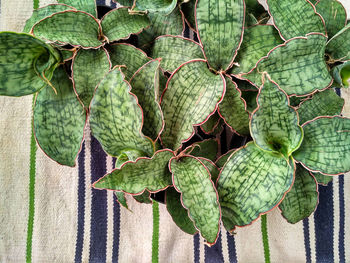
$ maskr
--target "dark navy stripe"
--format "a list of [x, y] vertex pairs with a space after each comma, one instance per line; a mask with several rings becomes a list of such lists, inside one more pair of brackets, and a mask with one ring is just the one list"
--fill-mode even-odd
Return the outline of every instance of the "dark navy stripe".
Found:
[[106, 4], [105, 0], [97, 0], [96, 3], [98, 5], [105, 5]]
[[[120, 236], [120, 207], [119, 203], [118, 203], [115, 195], [114, 194], [113, 201], [114, 199], [113, 208], [113, 222], [114, 220], [113, 229], [113, 242], [112, 261], [113, 263], [117, 263], [118, 261], [119, 248]], [[113, 168], [115, 167], [116, 159], [117, 158], [113, 158]]]
[[117, 3], [113, 2], [112, 3], [111, 2], [109, 6], [113, 8], [116, 8], [116, 4]]
[[205, 262], [210, 263], [223, 263], [224, 261], [222, 251], [222, 246], [221, 235], [221, 231], [218, 238], [216, 244], [211, 247], [207, 246], [205, 246]]
[[199, 234], [195, 234], [197, 235], [194, 235], [193, 239], [194, 245], [194, 263], [199, 263], [200, 257], [200, 238]]
[[341, 96], [341, 89], [339, 88], [335, 88], [336, 94], [339, 96]]
[[82, 149], [79, 155], [78, 160], [78, 205], [77, 228], [77, 236], [76, 240], [75, 257], [75, 262], [81, 262], [82, 260], [82, 254], [84, 235], [84, 229], [85, 201], [85, 141], [82, 146]]
[[340, 213], [339, 230], [339, 259], [340, 263], [345, 263], [345, 246], [344, 242], [345, 242], [344, 238], [345, 234], [345, 211], [344, 192], [344, 175], [340, 175], [339, 178], [339, 209]]
[[229, 259], [231, 263], [236, 263], [238, 262], [237, 257], [236, 251], [235, 240], [234, 236], [229, 234], [229, 232], [226, 232], [227, 238], [228, 247]]
[[333, 243], [334, 231], [334, 220], [333, 213], [334, 215], [333, 198], [333, 182], [331, 182], [326, 186], [319, 185], [319, 202], [317, 210], [315, 212], [315, 224], [316, 246], [316, 262], [333, 262], [334, 256], [334, 247]]
[[183, 35], [185, 38], [190, 38], [190, 29], [188, 25], [187, 24], [186, 22], [185, 25], [185, 29]]
[[[106, 254], [107, 232], [107, 192], [102, 190], [98, 190], [91, 188], [91, 218], [90, 241], [90, 257], [89, 262], [93, 262], [100, 263], [106, 261]], [[93, 183], [106, 174], [106, 155], [99, 143], [93, 136], [91, 139], [91, 183]]]
[[311, 253], [310, 240], [309, 223], [309, 219], [307, 218], [303, 220], [303, 224], [304, 240], [305, 251], [306, 259], [306, 263], [311, 263]]

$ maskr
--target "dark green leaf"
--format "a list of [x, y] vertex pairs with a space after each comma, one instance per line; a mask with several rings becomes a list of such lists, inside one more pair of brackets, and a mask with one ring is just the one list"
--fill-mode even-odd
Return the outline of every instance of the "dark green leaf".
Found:
[[330, 176], [324, 175], [320, 173], [312, 173], [312, 174], [315, 178], [318, 184], [320, 184], [324, 186], [327, 186], [329, 182], [331, 182], [333, 180], [333, 176]]
[[207, 134], [209, 134], [213, 133], [215, 129], [216, 129], [219, 124], [221, 119], [220, 115], [216, 112], [214, 114], [210, 116], [208, 120], [200, 126], [203, 132]]
[[126, 193], [122, 192], [115, 191], [114, 193], [116, 197], [118, 203], [127, 209], [129, 209], [128, 206], [127, 201], [125, 195], [125, 194]]
[[94, 0], [58, 0], [59, 3], [67, 4], [67, 5], [75, 7], [77, 10], [84, 11], [91, 14], [92, 15], [97, 18], [97, 14], [96, 1]]
[[328, 41], [326, 48], [326, 53], [330, 56], [331, 60], [331, 62], [338, 61], [345, 61], [350, 60], [350, 24], [349, 24], [341, 30]]
[[192, 146], [193, 147], [191, 151], [190, 152], [191, 155], [198, 157], [203, 157], [215, 162], [217, 154], [219, 145], [218, 144], [218, 140], [216, 139], [209, 139], [203, 141], [194, 143]]
[[133, 195], [133, 197], [137, 202], [147, 204], [151, 204], [152, 202], [152, 201], [150, 197], [150, 192], [146, 190], [140, 195]]
[[350, 61], [348, 61], [333, 68], [332, 70], [332, 74], [335, 82], [333, 83], [337, 86], [343, 88], [348, 88], [350, 85]]
[[178, 0], [136, 0], [136, 5], [138, 10], [143, 10], [148, 11], [152, 13], [156, 12], [161, 14], [166, 15], [170, 14], [174, 9], [176, 7], [177, 1]]

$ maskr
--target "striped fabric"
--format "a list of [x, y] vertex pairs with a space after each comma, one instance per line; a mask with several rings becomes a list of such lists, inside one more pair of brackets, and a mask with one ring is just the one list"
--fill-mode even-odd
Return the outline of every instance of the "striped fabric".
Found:
[[[95, 138], [91, 137], [88, 126], [86, 130], [85, 140], [75, 168], [69, 168], [60, 166], [46, 157], [36, 146], [31, 129], [32, 95], [21, 98], [0, 97], [0, 262], [172, 262], [330, 262], [350, 262], [350, 174], [336, 177], [328, 187], [319, 186], [320, 202], [316, 212], [308, 219], [294, 225], [289, 224], [280, 216], [280, 211], [276, 209], [250, 226], [238, 229], [235, 235], [231, 236], [223, 228], [216, 244], [210, 248], [204, 245], [204, 239], [198, 235], [191, 236], [184, 233], [176, 227], [163, 204], [144, 205], [128, 198], [130, 211], [119, 206], [111, 192], [94, 190], [90, 187], [92, 183], [114, 167], [115, 159], [106, 155]], [[2, 0], [1, 5], [0, 30], [20, 31], [34, 8], [55, 2], [48, 0]], [[344, 115], [350, 116], [350, 90], [344, 90], [342, 96], [347, 98]], [[97, 3], [116, 6], [108, 0]], [[343, 1], [350, 11], [350, 2]]]

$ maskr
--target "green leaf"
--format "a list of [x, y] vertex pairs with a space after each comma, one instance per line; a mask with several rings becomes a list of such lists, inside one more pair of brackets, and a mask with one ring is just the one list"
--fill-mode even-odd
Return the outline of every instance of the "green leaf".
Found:
[[236, 226], [244, 226], [249, 224], [258, 218], [261, 214], [266, 213], [278, 205], [292, 185], [294, 177], [294, 165], [279, 155], [273, 155], [260, 149], [252, 142], [239, 149], [232, 154], [221, 171], [217, 185], [222, 213], [222, 220], [226, 229], [230, 231], [234, 230]]
[[83, 134], [86, 121], [86, 114], [76, 96], [74, 92], [72, 83], [65, 71], [63, 67], [58, 67], [52, 79], [52, 84], [57, 92], [56, 95], [52, 88], [48, 87], [39, 92], [36, 98], [34, 110], [34, 130], [37, 141], [43, 151], [51, 158], [60, 164], [71, 166], [75, 166], [75, 162], [78, 154], [81, 148], [81, 144], [83, 140]]
[[103, 45], [99, 40], [101, 33], [101, 27], [97, 19], [90, 15], [84, 12], [72, 10], [67, 10], [62, 12], [56, 13], [42, 20], [35, 25], [32, 30], [34, 35], [39, 38], [43, 39], [47, 41], [54, 42], [62, 44], [69, 44], [73, 46], [81, 46], [84, 48], [97, 48]]
[[312, 174], [315, 178], [318, 184], [320, 184], [324, 186], [327, 186], [329, 182], [331, 182], [333, 180], [333, 176], [330, 176], [324, 175], [320, 173], [312, 173]]
[[92, 133], [101, 144], [104, 150], [109, 154], [113, 156], [118, 156], [125, 151], [130, 149], [142, 151], [148, 156], [152, 156], [154, 151], [154, 146], [152, 140], [141, 133], [143, 121], [142, 110], [135, 95], [130, 92], [131, 87], [125, 80], [120, 68], [115, 68], [103, 79], [97, 88], [94, 96], [91, 102], [90, 109], [90, 124]]
[[149, 12], [152, 13], [156, 12], [164, 15], [168, 15], [169, 14], [173, 11], [177, 4], [177, 0], [136, 0], [136, 5], [139, 11], [140, 10], [144, 10]]
[[322, 90], [331, 85], [332, 79], [330, 75], [324, 58], [326, 39], [323, 35], [314, 33], [304, 37], [294, 38], [275, 48], [257, 64], [257, 68], [251, 73], [244, 76], [254, 82], [257, 86], [261, 86], [261, 76], [256, 72], [267, 72], [273, 80], [277, 82], [282, 89], [289, 95], [303, 95], [311, 93], [317, 90]]
[[180, 7], [186, 21], [190, 28], [194, 31], [196, 31], [195, 11], [196, 0], [189, 0], [189, 1], [181, 3]]
[[307, 123], [303, 124], [304, 134], [304, 139], [300, 147], [293, 155], [296, 160], [302, 163], [304, 167], [314, 172], [320, 172], [327, 175], [337, 175], [350, 171], [350, 119], [336, 116], [337, 117], [321, 117]]
[[317, 2], [316, 7], [317, 12], [322, 16], [325, 22], [328, 38], [332, 37], [346, 25], [347, 16], [346, 11], [342, 4], [337, 0], [322, 0]]
[[118, 3], [124, 6], [132, 7], [131, 6], [133, 5], [134, 1], [135, 0], [117, 0]]
[[[209, 170], [211, 177], [212, 182], [213, 182], [215, 186], [215, 184], [218, 178], [220, 171], [219, 169], [213, 161], [204, 157], [197, 157], [198, 160]], [[192, 153], [191, 154], [192, 156]]]
[[260, 18], [261, 18], [262, 14], [264, 14], [266, 12], [264, 7], [260, 4], [258, 0], [245, 0], [246, 8], [246, 13], [250, 13], [254, 15], [255, 17]]
[[61, 4], [52, 4], [33, 10], [32, 16], [27, 20], [23, 30], [23, 32], [29, 33], [34, 25], [41, 20], [45, 18], [50, 16], [55, 13], [67, 10], [71, 10], [75, 8], [72, 7], [67, 5]]
[[173, 183], [177, 191], [181, 193], [181, 200], [183, 205], [188, 211], [188, 213], [195, 226], [200, 232], [202, 236], [206, 239], [209, 244], [214, 244], [216, 241], [219, 233], [220, 217], [220, 207], [216, 190], [213, 183], [210, 178], [210, 174], [208, 170], [199, 160], [194, 157], [189, 156], [185, 156], [179, 160], [173, 158], [170, 163], [170, 168], [173, 175]]
[[22, 33], [6, 32], [0, 32], [0, 95], [11, 96], [22, 96], [32, 94], [38, 91], [47, 85], [48, 80], [50, 80], [55, 69], [60, 61], [60, 54], [49, 45], [46, 44], [42, 41], [30, 35]]
[[72, 78], [74, 86], [79, 98], [82, 102], [86, 108], [88, 108], [94, 93], [95, 89], [100, 82], [109, 71], [111, 67], [107, 50], [103, 48], [98, 49], [79, 49], [74, 57], [72, 64]]
[[192, 40], [181, 37], [169, 36], [162, 36], [157, 38], [153, 47], [151, 56], [155, 58], [162, 57], [161, 64], [161, 68], [166, 71], [171, 72], [175, 71], [176, 69], [184, 63], [193, 59], [204, 59], [203, 52], [201, 46]]
[[221, 168], [220, 169], [224, 166], [228, 159], [235, 150], [236, 149], [231, 149], [233, 150], [230, 150], [226, 153], [220, 156], [215, 163], [217, 167]]
[[133, 195], [133, 197], [137, 202], [147, 204], [151, 204], [152, 202], [150, 195], [150, 192], [146, 190], [141, 194], [139, 195]]
[[125, 163], [118, 169], [116, 169], [106, 175], [96, 182], [94, 183], [93, 187], [99, 189], [108, 189], [121, 191], [133, 194], [139, 194], [143, 193], [145, 189], [151, 192], [157, 192], [166, 188], [170, 185], [172, 185], [171, 175], [168, 169], [168, 161], [175, 155], [171, 150], [165, 149], [156, 152], [152, 158], [143, 157], [139, 158], [134, 162], [129, 161]]
[[232, 74], [247, 73], [255, 67], [257, 63], [262, 57], [267, 55], [269, 51], [278, 45], [282, 44], [283, 42], [280, 37], [277, 30], [271, 25], [258, 25], [246, 28], [245, 27], [244, 38], [242, 44], [238, 52], [237, 56], [235, 61], [240, 65], [232, 70]]
[[306, 170], [302, 166], [298, 165], [296, 169], [294, 183], [291, 189], [287, 194], [279, 206], [283, 217], [290, 223], [294, 224], [300, 221], [305, 218], [309, 217], [316, 209], [318, 202], [318, 194], [317, 183], [314, 177]]
[[279, 31], [282, 38], [285, 40], [300, 36], [304, 36], [311, 32], [319, 32], [325, 34], [325, 25], [323, 20], [321, 16], [316, 12], [315, 8], [309, 1], [303, 0], [296, 0], [292, 1], [288, 0], [281, 0], [277, 1], [273, 0], [269, 0], [267, 1], [269, 12], [273, 18], [274, 24]]
[[129, 209], [128, 206], [127, 201], [125, 195], [125, 194], [126, 193], [122, 192], [115, 191], [114, 193], [116, 197], [118, 203], [127, 209]]
[[174, 188], [168, 188], [166, 191], [166, 206], [168, 211], [176, 225], [182, 230], [187, 233], [191, 235], [193, 235], [198, 232], [188, 215], [188, 211], [182, 206], [180, 198], [181, 198], [181, 194], [177, 192]]
[[246, 106], [247, 110], [250, 114], [257, 108], [257, 101], [258, 91], [252, 90], [244, 90], [246, 91], [241, 91], [241, 95], [242, 99], [246, 102]]
[[62, 58], [62, 61], [66, 62], [67, 61], [72, 60], [75, 53], [75, 51], [67, 49], [60, 49], [58, 48]]
[[217, 111], [212, 115], [211, 115], [207, 121], [200, 126], [203, 132], [207, 134], [210, 134], [214, 132], [214, 131], [218, 126], [220, 122], [221, 118]]
[[191, 145], [191, 149], [190, 154], [197, 157], [203, 157], [215, 162], [219, 146], [219, 143], [217, 139], [208, 139], [206, 140], [194, 143], [195, 144]]
[[265, 151], [280, 153], [287, 157], [291, 155], [295, 150], [299, 148], [303, 138], [303, 131], [299, 123], [298, 115], [295, 109], [289, 105], [288, 96], [283, 91], [279, 89], [278, 85], [270, 79], [268, 75], [263, 75], [264, 81], [263, 79], [264, 84], [260, 89], [260, 93], [258, 96], [258, 107], [252, 115], [250, 126], [251, 128], [251, 134], [256, 144]]
[[334, 85], [342, 88], [348, 88], [350, 85], [350, 61], [348, 61], [333, 68], [332, 71], [332, 75], [334, 79]]
[[144, 28], [149, 26], [150, 22], [148, 18], [145, 14], [133, 14], [129, 13], [128, 8], [124, 7], [112, 10], [105, 15], [101, 20], [101, 24], [103, 33], [108, 40], [110, 42], [128, 38], [132, 34], [141, 32]]
[[125, 65], [126, 67], [121, 68], [125, 76], [125, 80], [130, 80], [137, 70], [143, 66], [146, 63], [151, 60], [143, 51], [129, 44], [121, 43], [110, 45], [109, 50], [110, 58], [113, 67], [117, 65]]
[[97, 18], [97, 14], [96, 1], [94, 0], [58, 0], [59, 3], [67, 4], [68, 5], [74, 7], [78, 10], [80, 11], [84, 11], [92, 15]]
[[237, 133], [241, 135], [245, 135], [249, 134], [249, 125], [250, 115], [246, 108], [246, 103], [241, 97], [241, 93], [236, 84], [230, 78], [226, 77], [226, 92], [223, 100], [219, 105], [219, 109], [218, 111], [220, 115], [225, 121], [226, 124]]
[[136, 150], [129, 149], [121, 153], [118, 157], [116, 161], [115, 168], [117, 168], [119, 169], [125, 162], [130, 161], [136, 161], [137, 158], [142, 157], [143, 157], [144, 153], [140, 151]]
[[144, 116], [144, 124], [142, 130], [145, 135], [151, 138], [156, 141], [163, 126], [163, 115], [159, 103], [159, 72], [160, 60], [155, 59], [148, 62], [137, 71], [130, 81], [132, 88], [132, 92], [137, 96], [139, 103], [143, 110]]
[[244, 22], [244, 0], [223, 0], [219, 1], [213, 0], [197, 0], [196, 14], [198, 31], [199, 37], [209, 64], [214, 70], [226, 70], [231, 67], [233, 60], [242, 41]]
[[331, 62], [338, 61], [345, 61], [350, 60], [350, 24], [349, 24], [341, 30], [328, 41], [326, 48], [326, 52], [329, 56], [331, 58]]
[[184, 64], [177, 69], [170, 78], [168, 82], [167, 87], [162, 96], [161, 105], [163, 111], [165, 124], [164, 129], [161, 135], [161, 139], [164, 146], [173, 149], [178, 149], [181, 145], [181, 143], [193, 135], [193, 125], [200, 125], [208, 119], [215, 111], [225, 92], [225, 83], [221, 75], [214, 75], [208, 68], [205, 60], [193, 60]]
[[315, 118], [321, 116], [330, 116], [339, 115], [342, 111], [344, 104], [344, 99], [338, 96], [331, 88], [322, 92], [317, 93], [313, 95], [312, 99], [306, 100], [301, 103], [298, 109], [299, 116], [300, 120], [300, 125]]

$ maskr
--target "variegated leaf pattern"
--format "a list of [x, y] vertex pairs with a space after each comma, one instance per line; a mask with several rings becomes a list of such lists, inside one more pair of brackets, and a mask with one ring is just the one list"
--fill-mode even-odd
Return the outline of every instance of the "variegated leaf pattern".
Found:
[[111, 42], [127, 38], [132, 34], [141, 32], [145, 28], [149, 26], [150, 24], [148, 17], [144, 14], [135, 14], [129, 13], [128, 8], [122, 7], [123, 8], [118, 8], [111, 11], [106, 14], [101, 20], [101, 24], [104, 36]]
[[294, 224], [300, 221], [305, 218], [309, 217], [316, 209], [318, 202], [318, 192], [317, 183], [314, 177], [306, 170], [302, 166], [298, 165], [296, 169], [295, 175], [295, 179], [292, 187], [283, 200], [279, 206], [283, 217], [290, 223]]
[[11, 96], [22, 96], [32, 94], [38, 91], [47, 85], [46, 79], [50, 80], [55, 69], [60, 61], [60, 54], [49, 45], [46, 44], [42, 41], [30, 35], [22, 33], [6, 32], [0, 32], [0, 95]]
[[288, 0], [267, 0], [268, 8], [270, 13], [273, 18], [274, 24], [279, 31], [282, 38], [286, 40], [290, 39], [294, 37], [303, 36], [311, 32], [318, 32], [326, 34], [325, 25], [323, 20], [320, 15], [316, 12], [315, 7], [307, 0], [296, 0], [292, 1]]
[[155, 13], [160, 13], [164, 15], [168, 15], [169, 14], [173, 11], [176, 6], [177, 2], [177, 0], [136, 0], [136, 3], [137, 9], [147, 11], [151, 13], [157, 12]]
[[124, 192], [115, 191], [114, 193], [119, 204], [121, 204], [124, 208], [129, 209], [128, 206], [125, 194]]
[[58, 0], [59, 4], [60, 3], [66, 4], [75, 8], [78, 10], [86, 12], [92, 15], [97, 18], [97, 14], [96, 1], [94, 0]]
[[243, 73], [247, 73], [255, 67], [259, 59], [267, 55], [269, 51], [278, 45], [283, 43], [279, 35], [277, 30], [271, 25], [258, 25], [246, 28], [245, 29], [244, 34], [244, 38], [235, 60], [240, 66], [233, 68], [232, 73], [235, 74]]
[[181, 37], [169, 36], [162, 36], [157, 38], [153, 47], [152, 52], [152, 58], [162, 58], [161, 63], [161, 68], [166, 71], [171, 72], [175, 71], [176, 69], [184, 63], [193, 59], [204, 59], [204, 57], [201, 46], [192, 40]]
[[350, 24], [349, 24], [341, 30], [328, 41], [326, 48], [326, 52], [330, 57], [332, 61], [345, 61], [350, 60]]
[[137, 202], [147, 204], [151, 204], [152, 202], [150, 195], [150, 192], [147, 190], [145, 190], [142, 194], [138, 195], [133, 195], [133, 197]]
[[125, 76], [125, 80], [130, 80], [137, 70], [143, 66], [146, 63], [151, 60], [143, 51], [129, 44], [120, 43], [111, 45], [109, 49], [110, 59], [112, 63], [112, 66], [121, 65], [126, 66], [121, 68]]
[[42, 150], [51, 158], [60, 164], [71, 166], [75, 166], [75, 161], [80, 150], [81, 146], [86, 119], [86, 114], [76, 96], [74, 92], [72, 83], [65, 71], [63, 67], [58, 67], [52, 79], [52, 84], [58, 94], [49, 86], [38, 93], [35, 104], [34, 111], [34, 130], [37, 141]]
[[124, 6], [132, 7], [132, 6], [134, 2], [134, 0], [116, 0], [118, 3]]
[[219, 233], [220, 218], [221, 216], [217, 193], [211, 180], [209, 171], [199, 160], [191, 156], [185, 156], [178, 160], [173, 158], [170, 163], [170, 167], [173, 177], [174, 188], [181, 193], [181, 200], [184, 207], [188, 210], [188, 214], [193, 221], [195, 226], [200, 232], [203, 237], [210, 245], [215, 243]]
[[118, 169], [116, 169], [106, 175], [96, 182], [95, 182], [93, 186], [98, 189], [106, 189], [122, 191], [127, 193], [136, 194], [141, 194], [145, 189], [151, 192], [157, 192], [166, 188], [172, 184], [171, 174], [168, 169], [169, 160], [175, 155], [172, 151], [165, 149], [156, 152], [152, 158], [148, 158], [142, 157], [137, 159], [136, 162], [126, 162]]
[[103, 48], [98, 49], [82, 49], [78, 50], [73, 60], [72, 65], [72, 77], [75, 89], [77, 93], [79, 98], [82, 102], [86, 108], [88, 108], [94, 93], [95, 89], [99, 83], [109, 71], [111, 66], [110, 64], [108, 52]]
[[188, 215], [188, 211], [182, 206], [180, 198], [181, 198], [181, 194], [177, 192], [174, 188], [168, 188], [166, 191], [166, 206], [168, 211], [176, 225], [183, 231], [191, 235], [194, 235], [197, 231], [197, 230]]
[[163, 126], [163, 117], [161, 109], [159, 103], [159, 71], [160, 61], [156, 59], [147, 63], [138, 70], [135, 74], [130, 81], [132, 87], [132, 91], [137, 97], [141, 107], [142, 107], [144, 116], [144, 124], [142, 130], [145, 135], [156, 141]]
[[212, 133], [219, 124], [221, 119], [221, 118], [217, 111], [212, 115], [211, 115], [207, 121], [200, 126], [203, 132], [207, 134], [208, 134]]
[[260, 149], [252, 142], [236, 151], [231, 155], [220, 173], [217, 185], [222, 213], [222, 220], [225, 227], [228, 231], [234, 230], [236, 226], [244, 226], [250, 224], [262, 214], [267, 212], [277, 206], [291, 186], [294, 178], [294, 165], [290, 160], [289, 164], [286, 159], [281, 156], [274, 155]]
[[72, 60], [74, 55], [76, 51], [74, 50], [60, 49], [58, 48], [61, 55], [62, 61], [66, 62], [67, 61]]
[[194, 143], [192, 146], [193, 147], [190, 152], [191, 155], [198, 157], [203, 157], [215, 162], [219, 147], [219, 143], [217, 139], [208, 139], [206, 140]]
[[226, 153], [219, 157], [215, 163], [217, 167], [221, 169], [224, 166], [228, 159], [235, 150], [233, 149], [231, 150], [230, 150]]
[[251, 135], [258, 146], [267, 151], [280, 153], [287, 157], [291, 155], [301, 144], [303, 137], [303, 131], [299, 123], [299, 119], [296, 110], [289, 105], [288, 96], [283, 91], [279, 89], [278, 85], [269, 79], [269, 75], [264, 75], [263, 85], [260, 89], [260, 92], [258, 96], [258, 107], [252, 115], [250, 126], [251, 128]]
[[[198, 160], [203, 163], [204, 166], [209, 170], [211, 177], [212, 182], [213, 182], [215, 186], [215, 184], [218, 178], [220, 171], [219, 169], [213, 161], [204, 157], [197, 157]], [[191, 154], [192, 156], [192, 153]]]
[[344, 99], [338, 96], [332, 89], [329, 89], [324, 91], [317, 93], [313, 95], [312, 99], [306, 100], [300, 103], [300, 106], [298, 107], [299, 119], [300, 117], [299, 123], [302, 124], [315, 118], [321, 116], [330, 116], [339, 115], [343, 109], [344, 103]]
[[219, 1], [213, 0], [198, 0], [196, 8], [197, 28], [200, 39], [207, 59], [210, 66], [215, 70], [227, 70], [231, 65], [241, 43], [244, 25], [244, 0], [223, 0]]
[[346, 25], [347, 21], [347, 16], [346, 11], [342, 4], [337, 0], [321, 0], [315, 5], [316, 7], [317, 12], [322, 16], [325, 22], [328, 38], [332, 37], [337, 33]]
[[304, 165], [308, 169], [312, 171], [320, 172], [327, 175], [335, 175], [345, 173], [350, 171], [350, 119], [336, 116], [337, 117], [321, 117], [307, 123], [303, 124], [304, 134], [304, 139], [300, 147], [293, 155], [296, 160]]
[[252, 81], [259, 86], [261, 85], [261, 76], [256, 72], [267, 72], [273, 80], [277, 82], [282, 89], [289, 95], [303, 95], [311, 93], [317, 90], [321, 90], [331, 85], [332, 79], [330, 75], [324, 58], [326, 41], [326, 37], [320, 34], [313, 33], [308, 35], [307, 37], [301, 37], [292, 39], [270, 51], [268, 55], [259, 62], [256, 69], [250, 74], [244, 76]]
[[241, 93], [237, 87], [237, 86], [231, 79], [226, 77], [226, 92], [223, 100], [219, 105], [219, 109], [218, 111], [221, 117], [225, 120], [226, 124], [230, 126], [235, 132], [241, 135], [245, 135], [249, 134], [249, 125], [250, 115], [248, 111], [246, 110], [246, 106], [245, 102], [241, 97]]
[[164, 146], [175, 150], [179, 148], [182, 142], [192, 136], [193, 132], [193, 125], [199, 125], [207, 119], [209, 115], [215, 112], [217, 105], [221, 100], [225, 91], [225, 83], [223, 79], [220, 75], [214, 75], [208, 68], [205, 60], [193, 60], [184, 64], [175, 71], [169, 80], [161, 101], [161, 105], [164, 116], [165, 125], [161, 135], [161, 139]]
[[342, 88], [348, 88], [350, 85], [350, 61], [348, 61], [344, 63], [334, 67], [332, 70], [332, 75], [334, 79], [334, 82], [335, 86]]
[[312, 173], [312, 174], [315, 178], [318, 184], [320, 184], [324, 186], [327, 186], [329, 182], [331, 182], [333, 180], [333, 176], [330, 176], [324, 175], [320, 173]]
[[98, 21], [92, 16], [84, 12], [72, 10], [69, 10], [57, 13], [56, 13], [42, 20], [35, 25], [32, 30], [33, 34], [37, 37], [48, 41], [55, 42], [63, 44], [69, 44], [75, 46], [81, 46], [84, 48], [96, 48], [101, 46], [103, 44], [98, 40], [101, 36], [101, 28]]
[[152, 156], [154, 151], [154, 146], [152, 140], [141, 133], [143, 117], [142, 110], [138, 103], [136, 96], [130, 92], [131, 87], [125, 80], [120, 68], [116, 68], [106, 75], [97, 88], [94, 96], [91, 102], [90, 109], [90, 124], [92, 133], [101, 144], [104, 150], [109, 154], [113, 156], [118, 156], [125, 151], [130, 149], [142, 151], [147, 156]]

